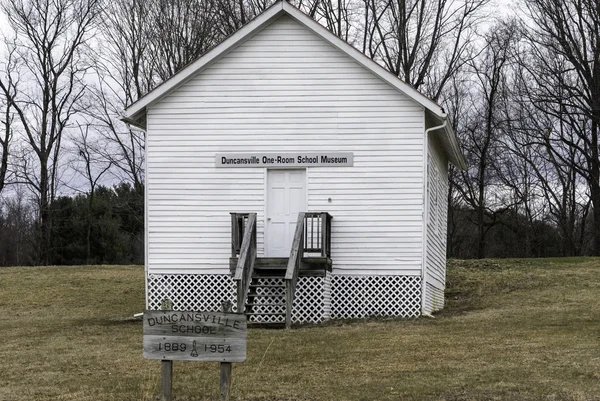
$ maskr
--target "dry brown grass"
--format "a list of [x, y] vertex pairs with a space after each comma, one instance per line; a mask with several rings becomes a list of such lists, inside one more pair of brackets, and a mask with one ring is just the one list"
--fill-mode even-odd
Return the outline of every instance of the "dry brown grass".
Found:
[[[402, 320], [379, 320], [347, 323], [333, 322], [323, 327], [306, 327], [290, 331], [250, 329], [248, 340], [248, 360], [234, 365], [233, 400], [530, 400], [567, 401], [600, 400], [600, 259], [570, 259], [451, 261], [449, 268], [448, 307], [434, 319]], [[13, 268], [0, 270], [0, 400], [157, 400], [161, 363], [142, 359], [141, 323], [128, 318], [143, 309], [143, 268], [135, 266], [97, 266], [89, 267]], [[175, 400], [215, 400], [218, 388], [218, 363], [174, 362]]]

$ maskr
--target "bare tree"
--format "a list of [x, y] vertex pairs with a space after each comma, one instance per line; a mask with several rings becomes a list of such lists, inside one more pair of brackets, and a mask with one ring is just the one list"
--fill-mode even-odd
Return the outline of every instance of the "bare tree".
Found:
[[[572, 166], [585, 180], [588, 186], [593, 209], [594, 254], [600, 255], [600, 152], [599, 148], [600, 120], [600, 37], [598, 33], [600, 29], [600, 7], [597, 0], [526, 0], [527, 19], [523, 21], [524, 31], [528, 40], [529, 47], [521, 62], [527, 72], [528, 95], [534, 105], [541, 107], [558, 121], [569, 126], [568, 130], [551, 127], [549, 141], [559, 141], [581, 157], [582, 164]], [[569, 152], [552, 152], [561, 165], [567, 165], [573, 161], [567, 156], [573, 154]], [[552, 143], [553, 150], [559, 148]]]
[[78, 126], [78, 135], [72, 138], [73, 147], [75, 159], [72, 164], [72, 168], [82, 177], [86, 180], [88, 186], [87, 197], [86, 230], [86, 264], [91, 264], [91, 237], [93, 222], [93, 213], [96, 190], [99, 182], [102, 178], [110, 169], [112, 165], [112, 161], [103, 157], [101, 150], [103, 145], [94, 134], [90, 124], [86, 124]]
[[0, 206], [0, 266], [17, 266], [30, 265], [36, 262], [34, 259], [35, 251], [35, 244], [31, 241], [35, 228], [35, 214], [31, 205], [26, 199], [25, 188], [16, 186], [11, 197], [4, 200]]
[[[573, 113], [562, 107], [555, 117], [553, 110], [548, 110], [545, 103], [534, 103], [530, 97], [531, 90], [534, 86], [521, 66], [515, 73], [516, 80], [511, 113], [513, 117], [507, 136], [507, 149], [527, 164], [527, 167], [536, 178], [536, 186], [532, 191], [531, 197], [536, 194], [542, 199], [543, 205], [539, 206], [552, 220], [561, 233], [561, 256], [575, 256], [582, 255], [586, 246], [586, 223], [590, 207], [589, 189], [578, 172], [580, 166], [586, 163], [584, 156], [574, 147], [565, 144], [562, 138], [568, 138], [568, 142], [576, 144], [578, 148], [583, 146], [583, 140], [572, 127], [577, 122], [565, 123]], [[560, 94], [560, 87], [555, 91]]]
[[11, 112], [11, 108], [10, 104], [3, 104], [4, 109], [2, 117], [4, 119], [0, 121], [2, 125], [2, 129], [0, 132], [0, 193], [1, 195], [6, 183], [8, 171], [9, 145], [12, 138], [12, 124], [14, 120], [14, 116]]
[[498, 188], [500, 181], [497, 176], [497, 168], [494, 164], [498, 161], [500, 152], [500, 140], [503, 130], [503, 116], [498, 111], [499, 104], [505, 100], [507, 95], [506, 70], [510, 62], [510, 50], [515, 38], [515, 27], [513, 23], [501, 22], [491, 28], [485, 38], [485, 46], [479, 58], [470, 62], [473, 80], [468, 95], [471, 100], [469, 118], [466, 125], [456, 127], [462, 139], [468, 165], [467, 170], [456, 176], [453, 185], [461, 195], [461, 200], [476, 211], [476, 223], [478, 232], [477, 257], [482, 259], [485, 254], [486, 236], [488, 232], [497, 222], [497, 216], [514, 205], [514, 198], [509, 197]]
[[85, 85], [82, 81], [87, 69], [82, 50], [99, 9], [99, 0], [5, 0], [0, 4], [15, 34], [14, 51], [19, 58], [18, 72], [27, 80], [28, 84], [11, 91], [10, 84], [12, 78], [0, 78], [0, 88], [18, 117], [19, 127], [25, 134], [27, 144], [35, 156], [38, 172], [32, 175], [31, 165], [20, 171], [21, 178], [34, 190], [38, 198], [40, 237], [39, 249], [41, 263], [47, 264], [52, 223], [50, 204], [55, 195], [59, 162], [64, 131], [78, 111], [77, 104], [84, 94]]
[[145, 133], [137, 129], [132, 129], [121, 122], [118, 117], [126, 107], [151, 90], [158, 82], [158, 75], [155, 70], [156, 63], [151, 45], [152, 19], [154, 3], [140, 0], [125, 0], [107, 4], [101, 14], [100, 29], [102, 40], [93, 53], [94, 69], [97, 80], [96, 85], [90, 85], [85, 112], [91, 122], [90, 129], [94, 129], [106, 144], [100, 151], [116, 170], [118, 178], [132, 183], [139, 195], [143, 197], [144, 168], [144, 151]]
[[358, 5], [354, 5], [352, 0], [339, 0], [335, 1], [329, 0], [301, 0], [297, 2], [297, 6], [312, 18], [324, 25], [330, 31], [344, 40], [352, 42], [349, 37], [353, 22], [350, 15], [354, 12], [355, 7], [363, 11]]
[[[1, 125], [0, 130], [0, 193], [1, 195], [5, 187], [8, 173], [8, 166], [10, 143], [13, 136], [13, 132], [14, 114], [12, 110], [11, 103], [5, 100], [4, 97], [0, 97], [0, 107], [2, 107], [2, 116], [0, 122]], [[10, 96], [13, 96], [16, 84], [12, 82], [12, 77], [9, 73], [6, 86]], [[9, 60], [7, 69], [10, 71], [10, 67], [11, 61]]]
[[[452, 78], [449, 85], [444, 92], [444, 96], [449, 107], [447, 112], [449, 123], [457, 133], [461, 133], [462, 127], [466, 125], [465, 119], [469, 117], [469, 108], [472, 104], [468, 101], [470, 84], [467, 78], [467, 74], [455, 74]], [[453, 165], [449, 165], [448, 172], [448, 179], [449, 183], [447, 197], [448, 216], [447, 245], [447, 257], [454, 256], [456, 249], [460, 248], [459, 221], [459, 213], [455, 213], [461, 206], [461, 197], [457, 187], [460, 183], [461, 176], [460, 170], [456, 169]]]
[[106, 77], [99, 74], [99, 81], [95, 87], [90, 87], [87, 99], [87, 106], [84, 112], [90, 121], [89, 129], [93, 129], [105, 145], [97, 150], [113, 168], [113, 172], [119, 180], [131, 182], [138, 193], [143, 197], [144, 171], [144, 157], [145, 135], [144, 131], [127, 126], [118, 119], [125, 105], [121, 92], [115, 93], [110, 85], [105, 81]]
[[212, 0], [208, 2], [216, 16], [214, 28], [221, 34], [225, 36], [231, 34], [240, 28], [275, 2], [275, 0]]
[[151, 21], [151, 2], [139, 0], [125, 0], [116, 2], [109, 2], [101, 12], [100, 31], [103, 38], [95, 54], [96, 67], [101, 80], [105, 85], [102, 89], [122, 99], [122, 103], [129, 105], [145, 94], [157, 84], [157, 79], [153, 68], [154, 64], [150, 47], [149, 37]]
[[379, 0], [366, 0], [369, 5], [370, 16], [365, 25], [366, 52], [371, 58], [384, 64], [387, 69], [415, 88], [420, 90], [435, 100], [439, 99], [444, 87], [454, 74], [467, 62], [473, 58], [471, 45], [476, 26], [485, 16], [483, 12], [488, 0], [403, 0], [399, 1]]
[[[196, 59], [209, 48], [215, 45], [224, 36], [214, 27], [219, 25], [218, 15], [215, 11], [215, 2], [199, 0], [157, 0], [150, 9], [151, 26], [149, 30], [147, 39], [151, 48], [151, 62], [161, 81], [168, 79], [190, 62]], [[240, 25], [244, 23], [245, 14], [242, 7]]]
[[[497, 145], [500, 150], [492, 167], [499, 183], [496, 188], [508, 201], [503, 202], [509, 206], [509, 214], [512, 218], [503, 219], [499, 222], [511, 230], [514, 234], [520, 238], [520, 245], [514, 256], [521, 257], [533, 256], [538, 257], [542, 256], [541, 249], [538, 245], [538, 226], [536, 222], [544, 220], [548, 210], [539, 191], [539, 176], [535, 172], [535, 166], [531, 165], [534, 160], [538, 161], [532, 147], [519, 147], [511, 140], [515, 135], [515, 131], [511, 124], [514, 115], [507, 115], [504, 126], [504, 134], [497, 138]], [[503, 114], [503, 110], [498, 110], [498, 114]], [[506, 103], [513, 101], [508, 98]]]

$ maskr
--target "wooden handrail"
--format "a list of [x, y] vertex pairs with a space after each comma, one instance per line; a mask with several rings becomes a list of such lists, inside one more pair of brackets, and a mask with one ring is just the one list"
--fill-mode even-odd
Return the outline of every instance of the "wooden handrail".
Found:
[[231, 257], [237, 257], [240, 252], [246, 225], [249, 217], [250, 213], [231, 213], [231, 246], [232, 244], [231, 253]]
[[305, 213], [301, 212], [298, 216], [296, 228], [292, 244], [285, 277], [286, 291], [286, 329], [291, 329], [291, 314], [300, 264], [302, 258], [304, 253], [304, 231]]
[[331, 257], [331, 224], [332, 216], [326, 212], [306, 212], [304, 222], [304, 251], [307, 253], [320, 253], [322, 257]]
[[239, 256], [234, 275], [234, 281], [236, 281], [237, 287], [237, 313], [245, 313], [245, 302], [249, 289], [257, 253], [256, 248], [256, 221], [257, 217], [256, 213], [250, 213], [245, 226], [242, 243], [240, 249]]

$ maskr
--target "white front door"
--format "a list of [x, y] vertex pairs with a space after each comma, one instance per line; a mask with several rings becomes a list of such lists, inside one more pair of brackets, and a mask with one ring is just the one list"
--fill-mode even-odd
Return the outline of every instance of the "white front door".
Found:
[[270, 169], [267, 172], [267, 193], [266, 222], [265, 249], [265, 256], [270, 257], [289, 257], [291, 245], [294, 235], [297, 221], [298, 213], [306, 211], [306, 173], [305, 169], [294, 170]]

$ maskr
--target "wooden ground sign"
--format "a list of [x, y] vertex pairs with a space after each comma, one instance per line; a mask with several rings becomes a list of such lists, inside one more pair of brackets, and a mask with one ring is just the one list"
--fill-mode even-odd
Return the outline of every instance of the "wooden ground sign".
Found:
[[148, 359], [198, 361], [233, 362], [244, 362], [246, 357], [247, 317], [242, 314], [217, 312], [177, 311], [148, 310], [144, 312], [143, 331], [143, 356]]

